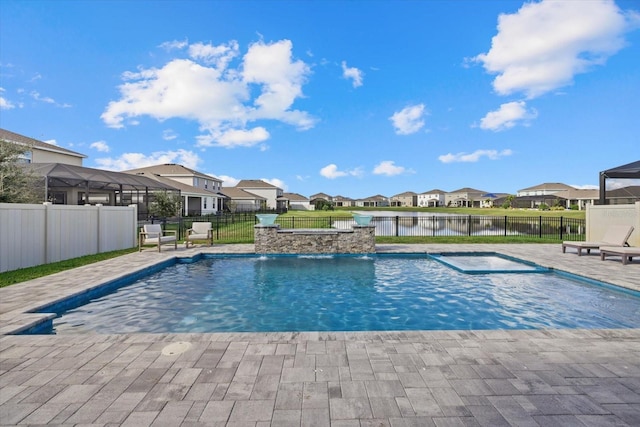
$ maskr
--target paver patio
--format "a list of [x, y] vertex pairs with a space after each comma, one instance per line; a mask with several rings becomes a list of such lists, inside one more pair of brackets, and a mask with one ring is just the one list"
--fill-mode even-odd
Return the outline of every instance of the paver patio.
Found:
[[[609, 330], [467, 331], [244, 333], [0, 336], [0, 426], [26, 425], [233, 426], [482, 426], [519, 425], [640, 426], [640, 329]], [[0, 290], [0, 331], [6, 333], [28, 320], [26, 310], [97, 285], [120, 275], [156, 264], [160, 260], [206, 251], [221, 253], [252, 253], [253, 245], [228, 245], [162, 252], [143, 251]], [[640, 290], [640, 263], [624, 265], [618, 260], [600, 261], [598, 254], [580, 257], [561, 253], [560, 245], [377, 245], [377, 252], [494, 251], [623, 286]]]

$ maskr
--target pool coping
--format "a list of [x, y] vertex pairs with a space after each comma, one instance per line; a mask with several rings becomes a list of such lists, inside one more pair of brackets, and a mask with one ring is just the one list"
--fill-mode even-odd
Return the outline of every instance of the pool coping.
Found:
[[[35, 327], [38, 323], [49, 322], [56, 316], [51, 313], [36, 313], [44, 307], [94, 291], [108, 283], [120, 281], [132, 275], [141, 274], [175, 262], [177, 258], [196, 257], [203, 253], [256, 255], [253, 245], [214, 245], [212, 246], [199, 246], [160, 253], [150, 250], [124, 256], [0, 289], [0, 336], [16, 334]], [[615, 286], [640, 291], [640, 271], [637, 264], [623, 264], [614, 260], [608, 262], [600, 260], [597, 254], [593, 257], [578, 257], [573, 254], [552, 254], [551, 250], [559, 251], [558, 245], [530, 244], [525, 245], [513, 244], [489, 244], [445, 245], [413, 244], [411, 245], [376, 245], [376, 253], [420, 253], [431, 254], [472, 252], [479, 253], [496, 253], [508, 258], [514, 258], [546, 268], [563, 272]], [[581, 274], [580, 270], [595, 264], [599, 267], [599, 273]], [[622, 275], [628, 277], [631, 272], [631, 283], [618, 278]], [[13, 309], [7, 309], [6, 299], [14, 302]], [[93, 277], [87, 280], [77, 279], [87, 276], [90, 271]], [[51, 284], [56, 284], [56, 290], [52, 290]], [[101, 270], [105, 271], [105, 277], [100, 274]], [[540, 256], [551, 254], [549, 258]], [[119, 270], [115, 274], [110, 270]]]

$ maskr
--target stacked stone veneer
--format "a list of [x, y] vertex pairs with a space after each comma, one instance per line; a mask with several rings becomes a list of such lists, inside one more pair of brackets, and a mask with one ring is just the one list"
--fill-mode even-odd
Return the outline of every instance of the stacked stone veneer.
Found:
[[258, 225], [254, 226], [255, 244], [255, 251], [259, 254], [348, 254], [368, 253], [375, 253], [375, 226], [362, 226], [354, 225], [352, 229], [280, 229], [279, 224], [273, 225]]

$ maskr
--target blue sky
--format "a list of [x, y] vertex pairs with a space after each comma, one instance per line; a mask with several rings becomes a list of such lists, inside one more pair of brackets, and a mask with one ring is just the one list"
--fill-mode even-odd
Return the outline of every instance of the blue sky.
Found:
[[404, 1], [123, 1], [1, 1], [0, 6], [0, 127], [88, 155], [83, 166], [122, 170], [162, 163], [179, 163], [224, 180], [227, 187], [242, 179], [263, 179], [289, 191], [307, 196], [319, 192], [356, 198], [438, 188], [449, 192], [467, 186], [486, 191], [510, 193], [545, 182], [560, 182], [582, 188], [598, 185], [598, 172], [640, 159], [640, 4], [636, 1], [553, 1], [529, 2], [502, 0]]

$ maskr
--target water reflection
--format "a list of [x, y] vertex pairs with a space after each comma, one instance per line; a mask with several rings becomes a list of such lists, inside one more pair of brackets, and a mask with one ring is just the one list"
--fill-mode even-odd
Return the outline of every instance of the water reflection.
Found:
[[[375, 226], [375, 236], [472, 236], [511, 235], [532, 234], [537, 232], [537, 222], [533, 220], [524, 220], [518, 223], [516, 227], [505, 227], [505, 217], [475, 216], [439, 213], [381, 211], [367, 211], [373, 218], [370, 224]], [[333, 227], [347, 230], [357, 223], [351, 218], [339, 218], [334, 220]]]

